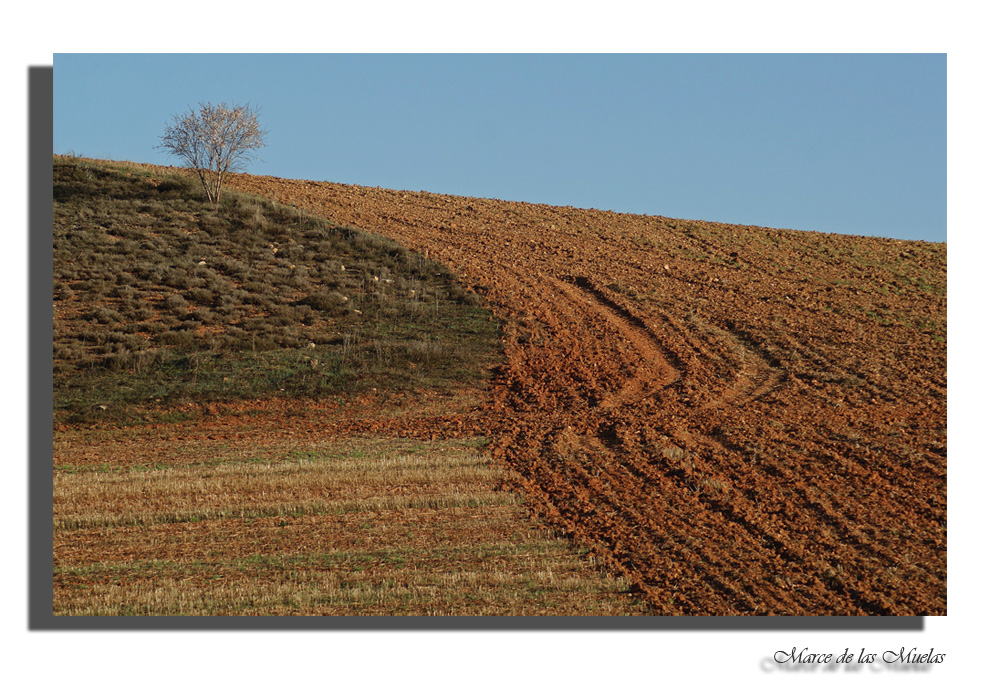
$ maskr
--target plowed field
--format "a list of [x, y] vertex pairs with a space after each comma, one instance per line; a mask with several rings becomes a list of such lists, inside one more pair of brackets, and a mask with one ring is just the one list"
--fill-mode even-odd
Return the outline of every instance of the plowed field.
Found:
[[297, 206], [389, 237], [450, 265], [505, 322], [505, 364], [495, 375], [486, 409], [475, 415], [494, 441], [490, 452], [509, 466], [533, 510], [581, 543], [592, 547], [663, 615], [942, 615], [946, 613], [946, 250], [945, 245], [819, 234], [243, 175], [231, 179], [234, 188]]

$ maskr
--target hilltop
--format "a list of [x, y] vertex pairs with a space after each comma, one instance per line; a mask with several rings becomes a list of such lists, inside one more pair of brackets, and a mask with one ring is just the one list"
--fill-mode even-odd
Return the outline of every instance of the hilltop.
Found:
[[[502, 330], [503, 357], [487, 356], [476, 367], [484, 387], [472, 408], [448, 418], [449, 429], [474, 429], [488, 439], [491, 458], [510, 471], [503, 486], [522, 494], [530, 511], [587, 549], [659, 614], [757, 614], [942, 615], [946, 613], [946, 245], [832, 235], [240, 174], [229, 181], [233, 189], [313, 216], [339, 228], [364, 229], [436, 262], [461, 285], [455, 303], [489, 311]], [[392, 428], [399, 436], [454, 433], [430, 423]], [[296, 410], [308, 419], [297, 430], [314, 428], [321, 404]], [[225, 431], [222, 418], [199, 421], [203, 433]], [[292, 337], [300, 329], [298, 312], [287, 314]], [[318, 334], [334, 328], [323, 324], [308, 336], [319, 348]], [[142, 165], [151, 175], [162, 176], [171, 170]], [[276, 344], [298, 349], [302, 341]]]

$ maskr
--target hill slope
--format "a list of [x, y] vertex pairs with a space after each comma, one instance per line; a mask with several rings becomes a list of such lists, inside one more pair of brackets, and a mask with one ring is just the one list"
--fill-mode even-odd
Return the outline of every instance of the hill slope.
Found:
[[945, 245], [769, 229], [244, 175], [232, 179], [232, 186], [384, 235], [451, 266], [505, 321], [506, 364], [491, 383], [492, 454], [513, 468], [535, 511], [602, 555], [665, 614], [946, 614], [946, 251]]
[[483, 388], [489, 368], [499, 360], [498, 328], [488, 312], [475, 306], [479, 297], [462, 289], [444, 266], [356, 228], [336, 225], [266, 200], [231, 195], [218, 207], [203, 201], [186, 177], [176, 174], [155, 179], [138, 169], [60, 157], [54, 163], [54, 329], [55, 401], [59, 418], [77, 421], [138, 418], [160, 401], [170, 405], [268, 398], [327, 397], [381, 389], [385, 395], [418, 389], [448, 390], [456, 386]]
[[221, 205], [206, 204], [177, 170], [154, 174], [140, 166], [58, 157], [54, 160], [53, 307], [56, 423], [53, 440], [53, 610], [56, 615], [109, 616], [160, 615], [629, 615], [649, 612], [624, 579], [599, 570], [596, 557], [530, 516], [518, 494], [500, 489], [510, 471], [483, 454], [483, 400], [490, 371], [500, 357], [498, 325], [444, 267], [388, 241], [263, 199], [228, 193]]

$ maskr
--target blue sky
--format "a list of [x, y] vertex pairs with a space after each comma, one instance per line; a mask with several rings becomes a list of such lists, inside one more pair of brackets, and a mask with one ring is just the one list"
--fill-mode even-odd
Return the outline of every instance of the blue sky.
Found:
[[142, 54], [54, 54], [54, 151], [100, 158], [179, 164], [155, 147], [169, 118], [205, 101], [258, 105], [268, 144], [248, 172], [287, 177], [804, 230], [935, 241], [946, 240], [946, 59], [944, 54], [710, 55], [640, 54], [252, 55]]

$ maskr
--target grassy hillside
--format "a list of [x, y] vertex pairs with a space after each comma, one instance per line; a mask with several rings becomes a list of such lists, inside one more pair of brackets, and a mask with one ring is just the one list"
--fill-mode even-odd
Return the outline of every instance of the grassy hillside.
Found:
[[58, 420], [139, 419], [151, 405], [274, 397], [321, 397], [376, 390], [388, 395], [400, 391], [482, 385], [486, 370], [499, 359], [498, 330], [489, 313], [477, 307], [478, 296], [459, 287], [444, 266], [356, 228], [338, 226], [285, 206], [240, 194], [228, 194], [220, 205], [209, 204], [191, 180], [178, 174], [154, 176], [138, 167], [57, 157], [54, 163], [54, 281], [53, 285], [55, 400]]
[[509, 470], [485, 457], [477, 414], [488, 372], [500, 359], [499, 326], [444, 266], [356, 228], [339, 226], [259, 198], [229, 193], [218, 207], [202, 200], [200, 191], [177, 173], [136, 166], [57, 157], [54, 166], [54, 329], [56, 430], [53, 463], [53, 612], [58, 615], [109, 616], [194, 615], [622, 615], [646, 613], [627, 579], [602, 574], [588, 548], [570, 543], [530, 516], [519, 495], [500, 489], [510, 483]]

